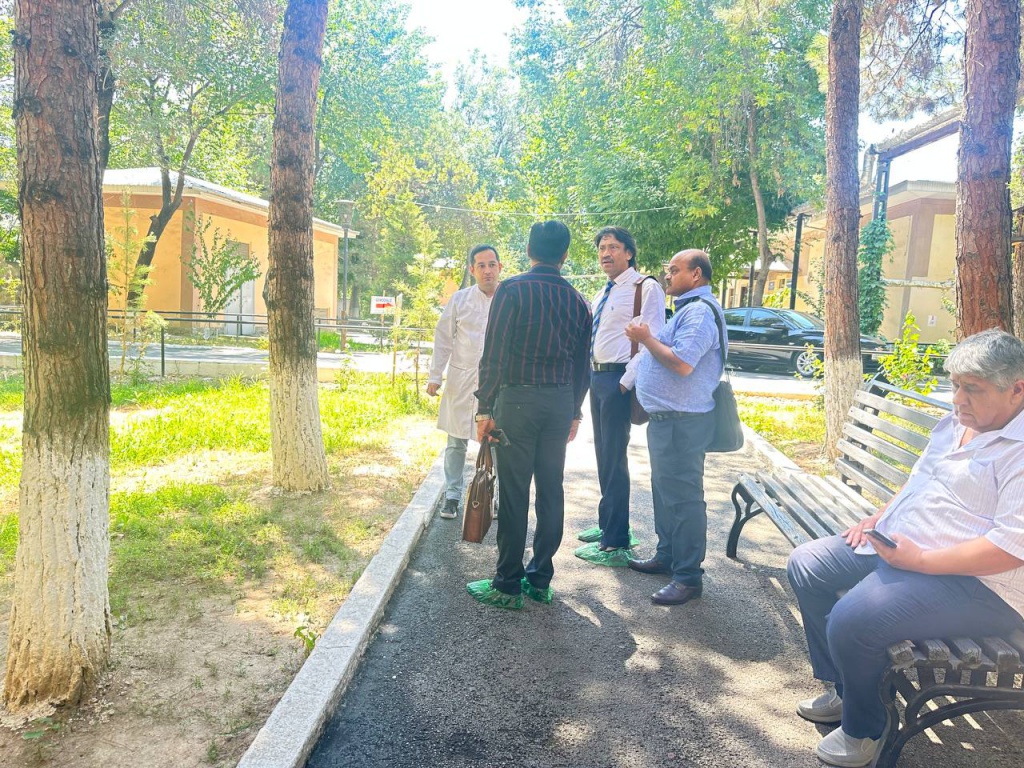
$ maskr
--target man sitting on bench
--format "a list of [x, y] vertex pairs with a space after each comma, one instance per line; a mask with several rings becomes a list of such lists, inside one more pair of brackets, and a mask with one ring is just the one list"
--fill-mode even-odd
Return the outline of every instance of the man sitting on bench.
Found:
[[814, 678], [833, 684], [821, 696], [798, 703], [797, 713], [814, 722], [842, 724], [818, 743], [817, 754], [826, 763], [837, 766], [866, 766], [873, 760], [886, 724], [886, 711], [879, 697], [879, 685], [890, 664], [886, 648], [899, 641], [974, 635], [1001, 635], [1024, 626], [1024, 362], [1024, 343], [1003, 331], [989, 330], [970, 337], [956, 346], [945, 363], [953, 385], [953, 411], [938, 423], [904, 487], [880, 510], [839, 536], [813, 540], [794, 549], [787, 573], [800, 605]]

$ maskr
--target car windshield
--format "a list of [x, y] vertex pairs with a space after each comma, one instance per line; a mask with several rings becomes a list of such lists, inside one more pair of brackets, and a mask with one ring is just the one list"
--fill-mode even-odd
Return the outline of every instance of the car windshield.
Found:
[[790, 311], [786, 313], [786, 317], [799, 327], [803, 329], [807, 329], [820, 330], [824, 329], [824, 323], [820, 318], [806, 313], [795, 311]]

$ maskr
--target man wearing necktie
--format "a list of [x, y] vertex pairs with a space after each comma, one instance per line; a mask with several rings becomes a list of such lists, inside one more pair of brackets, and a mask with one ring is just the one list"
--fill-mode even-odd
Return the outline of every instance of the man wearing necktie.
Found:
[[640, 318], [656, 334], [665, 323], [665, 294], [657, 280], [639, 273], [635, 268], [637, 251], [633, 236], [625, 228], [609, 226], [599, 230], [594, 239], [600, 266], [609, 280], [593, 298], [592, 307], [594, 315], [591, 344], [590, 408], [592, 419], [601, 499], [598, 506], [598, 525], [579, 534], [578, 538], [588, 544], [577, 549], [575, 554], [582, 559], [601, 565], [624, 567], [628, 564], [631, 548], [634, 544], [629, 527], [630, 480], [627, 455], [631, 425], [630, 418], [631, 394], [619, 387], [631, 355], [631, 343], [624, 334], [624, 329], [634, 316], [636, 290], [641, 292]]

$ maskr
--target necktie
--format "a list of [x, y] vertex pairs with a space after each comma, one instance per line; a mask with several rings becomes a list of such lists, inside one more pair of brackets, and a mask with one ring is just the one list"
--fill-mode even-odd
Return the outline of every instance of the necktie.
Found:
[[593, 357], [593, 351], [600, 320], [604, 308], [610, 295], [611, 290], [614, 285], [613, 281], [609, 280], [606, 285], [604, 293], [598, 304], [594, 317], [592, 330], [591, 349], [591, 354]]

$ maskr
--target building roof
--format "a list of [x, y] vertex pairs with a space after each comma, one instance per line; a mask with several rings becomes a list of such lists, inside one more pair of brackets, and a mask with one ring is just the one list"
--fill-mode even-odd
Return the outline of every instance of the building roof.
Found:
[[[186, 174], [183, 187], [183, 195], [202, 198], [227, 201], [243, 207], [264, 212], [269, 211], [269, 202], [259, 197], [191, 176]], [[157, 167], [145, 167], [125, 169], [106, 169], [103, 181], [104, 191], [127, 191], [152, 190], [159, 194], [162, 190], [161, 170]], [[314, 218], [314, 226], [320, 230], [343, 238], [345, 234], [345, 227], [322, 219]], [[349, 238], [359, 236], [358, 231], [349, 228], [348, 232]], [[177, 180], [177, 173], [171, 170], [170, 175], [172, 186]]]

